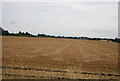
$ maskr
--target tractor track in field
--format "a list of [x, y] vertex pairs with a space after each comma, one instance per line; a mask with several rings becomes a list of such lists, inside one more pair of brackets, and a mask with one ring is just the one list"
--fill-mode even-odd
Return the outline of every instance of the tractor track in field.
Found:
[[63, 50], [69, 46], [70, 46], [71, 42], [69, 42], [69, 43], [61, 48], [59, 48], [59, 49], [54, 51], [52, 55], [60, 54], [62, 50]]
[[[36, 71], [40, 71], [53, 72], [66, 73], [70, 73], [68, 71], [64, 70], [58, 70], [46, 69], [42, 69], [32, 68], [18, 67], [7, 67], [4, 66], [0, 67], [1, 68], [5, 69], [4, 68], [6, 69], [10, 69], [23, 70], [29, 70]], [[120, 74], [116, 74], [108, 73], [97, 73], [83, 72], [72, 72], [75, 73], [82, 74], [91, 75], [95, 75], [108, 76], [119, 76], [120, 78]]]
[[68, 71], [59, 70], [55, 70], [47, 69], [43, 69], [31, 68], [26, 67], [28, 68], [23, 67], [25, 68], [19, 67], [7, 67], [3, 66], [2, 68], [13, 69], [26, 70], [27, 70], [40, 71], [53, 72], [59, 72], [66, 73]]
[[56, 79], [68, 79], [70, 78], [58, 77], [48, 77], [40, 76], [28, 75], [24, 75], [12, 74], [6, 73], [2, 73], [2, 75], [7, 76], [11, 76], [15, 77], [13, 76], [22, 77], [35, 78], [46, 79], [44, 78]]

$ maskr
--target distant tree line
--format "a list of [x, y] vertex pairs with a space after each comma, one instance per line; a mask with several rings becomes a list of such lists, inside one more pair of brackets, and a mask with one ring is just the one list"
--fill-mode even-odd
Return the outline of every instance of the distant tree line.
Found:
[[96, 38], [82, 37], [76, 37], [66, 36], [68, 37], [64, 36], [54, 36], [43, 34], [34, 35], [29, 33], [30, 32], [23, 32], [19, 31], [18, 33], [9, 33], [9, 31], [5, 30], [1, 27], [0, 28], [0, 35], [5, 36], [20, 36], [24, 37], [22, 36], [27, 37], [46, 37], [55, 38], [59, 38], [72, 39], [77, 39], [90, 40], [104, 40], [109, 41], [116, 42], [120, 43], [120, 39], [116, 38], [115, 39], [101, 38]]

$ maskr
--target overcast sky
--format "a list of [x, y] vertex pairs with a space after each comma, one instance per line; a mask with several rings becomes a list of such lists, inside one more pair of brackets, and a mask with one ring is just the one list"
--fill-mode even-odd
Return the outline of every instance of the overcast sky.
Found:
[[32, 34], [43, 33], [51, 35], [56, 35], [75, 36], [79, 36], [98, 37], [102, 37], [113, 38], [118, 37], [118, 3], [116, 2], [84, 2], [86, 3], [80, 2], [5, 2], [3, 3], [2, 4], [2, 14], [3, 12], [2, 19], [2, 24], [3, 28], [8, 30], [11, 32], [15, 32], [22, 31], [27, 32], [25, 31], [32, 33]]

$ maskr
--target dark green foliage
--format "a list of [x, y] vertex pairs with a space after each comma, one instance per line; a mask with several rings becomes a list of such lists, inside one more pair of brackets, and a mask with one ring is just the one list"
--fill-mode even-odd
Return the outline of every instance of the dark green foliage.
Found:
[[120, 43], [120, 39], [116, 38], [114, 39], [100, 38], [96, 38], [82, 37], [77, 37], [67, 36], [69, 37], [61, 36], [54, 36], [43, 34], [33, 35], [28, 32], [24, 32], [26, 33], [20, 31], [17, 33], [10, 33], [6, 30], [4, 30], [4, 29], [0, 27], [0, 35], [5, 36], [16, 36], [29, 37], [44, 37], [57, 38], [71, 39], [77, 39], [90, 40], [104, 40], [109, 41], [116, 42]]
[[8, 36], [9, 34], [9, 32], [8, 31], [3, 29], [3, 28], [0, 27], [0, 35]]
[[120, 44], [120, 39], [116, 38], [111, 40], [114, 42], [119, 42]]

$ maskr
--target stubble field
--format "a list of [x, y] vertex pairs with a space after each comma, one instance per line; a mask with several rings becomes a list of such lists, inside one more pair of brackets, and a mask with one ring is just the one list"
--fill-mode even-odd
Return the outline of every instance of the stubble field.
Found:
[[56, 78], [59, 79], [61, 78], [76, 79], [116, 79], [119, 77], [118, 72], [118, 43], [111, 42], [105, 41], [98, 41], [70, 39], [62, 39], [50, 38], [30, 37], [17, 37], [7, 36], [3, 36], [2, 39], [2, 63], [3, 69], [2, 73], [4, 79], [52, 79]]

